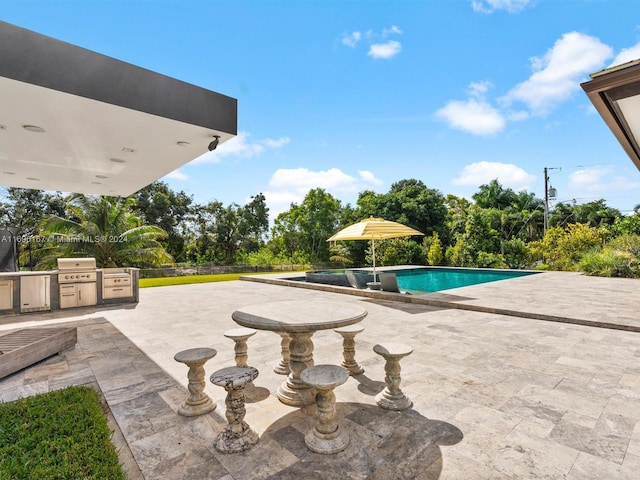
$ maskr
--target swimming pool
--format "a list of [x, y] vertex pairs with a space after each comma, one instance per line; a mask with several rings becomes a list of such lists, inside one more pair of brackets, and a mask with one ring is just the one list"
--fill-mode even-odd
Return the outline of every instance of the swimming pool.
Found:
[[444, 268], [424, 268], [395, 270], [398, 285], [401, 290], [415, 293], [436, 292], [449, 289], [508, 279], [539, 273], [540, 272], [510, 270], [488, 269]]

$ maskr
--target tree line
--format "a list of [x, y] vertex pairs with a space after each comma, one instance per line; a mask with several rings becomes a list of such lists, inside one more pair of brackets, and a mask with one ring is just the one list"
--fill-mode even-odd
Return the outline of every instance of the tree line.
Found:
[[406, 179], [393, 183], [386, 194], [367, 190], [360, 192], [355, 205], [345, 204], [322, 188], [311, 189], [299, 204], [295, 203], [274, 218], [270, 228], [269, 210], [263, 193], [256, 194], [244, 206], [234, 203], [226, 205], [215, 200], [205, 204], [195, 203], [192, 196], [171, 190], [164, 182], [155, 182], [127, 198], [83, 196], [6, 187], [0, 206], [0, 222], [17, 229], [20, 241], [20, 261], [23, 266], [50, 267], [58, 256], [94, 256], [100, 266], [133, 266], [144, 267], [179, 264], [198, 265], [222, 265], [325, 264], [331, 262], [348, 266], [370, 265], [372, 260], [369, 242], [359, 241], [328, 243], [327, 239], [341, 228], [372, 216], [402, 223], [422, 232], [425, 236], [387, 240], [376, 244], [376, 261], [378, 265], [419, 264], [503, 268], [533, 268], [583, 271], [590, 274], [635, 277], [640, 275], [640, 209], [627, 217], [601, 200], [580, 204], [562, 202], [553, 206], [548, 213], [548, 227], [545, 231], [545, 202], [528, 191], [516, 192], [494, 180], [480, 187], [470, 200], [427, 187], [421, 180]]

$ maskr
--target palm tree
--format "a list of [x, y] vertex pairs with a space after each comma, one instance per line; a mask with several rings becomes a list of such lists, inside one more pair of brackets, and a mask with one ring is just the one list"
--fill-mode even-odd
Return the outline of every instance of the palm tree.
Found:
[[157, 240], [166, 237], [165, 231], [159, 227], [150, 225], [143, 225], [142, 220], [131, 212], [133, 199], [101, 196], [87, 196], [80, 194], [74, 194], [69, 197], [66, 204], [67, 218], [56, 216], [45, 218], [41, 224], [41, 238], [47, 239], [46, 247], [41, 250], [38, 267], [52, 267], [57, 257], [95, 257], [98, 268], [131, 266], [144, 267], [173, 263], [173, 259]]

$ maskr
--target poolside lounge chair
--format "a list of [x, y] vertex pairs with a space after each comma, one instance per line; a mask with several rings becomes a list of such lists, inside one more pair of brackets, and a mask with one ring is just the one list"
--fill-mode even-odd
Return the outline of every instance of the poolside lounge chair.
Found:
[[367, 280], [366, 276], [361, 274], [357, 274], [352, 270], [345, 270], [345, 274], [350, 284], [353, 288], [360, 289], [366, 289], [367, 285], [366, 284]]
[[396, 275], [395, 273], [387, 272], [380, 272], [378, 275], [381, 285], [381, 289], [384, 291], [400, 293], [405, 294], [409, 294], [409, 292], [401, 291], [398, 286]]

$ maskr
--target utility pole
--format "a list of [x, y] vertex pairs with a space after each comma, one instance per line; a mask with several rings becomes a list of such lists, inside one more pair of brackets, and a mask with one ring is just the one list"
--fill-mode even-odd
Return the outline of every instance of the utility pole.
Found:
[[555, 188], [549, 186], [548, 169], [560, 169], [560, 167], [544, 167], [544, 186], [545, 190], [544, 209], [544, 235], [549, 227], [549, 198], [555, 199], [557, 194]]
[[545, 192], [544, 209], [544, 225], [543, 229], [545, 235], [548, 228], [549, 205], [548, 184], [549, 179], [548, 176], [548, 171], [547, 167], [544, 167], [544, 188]]

